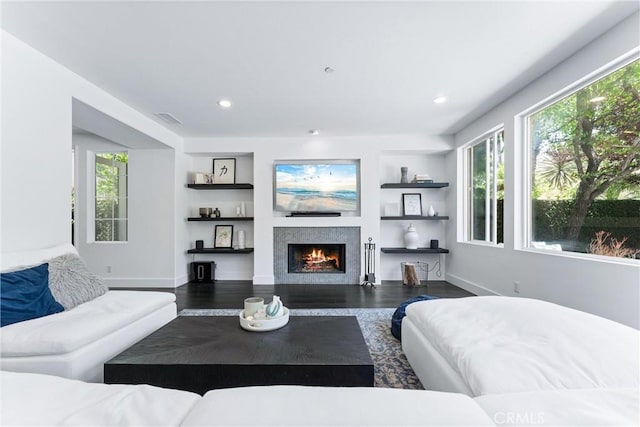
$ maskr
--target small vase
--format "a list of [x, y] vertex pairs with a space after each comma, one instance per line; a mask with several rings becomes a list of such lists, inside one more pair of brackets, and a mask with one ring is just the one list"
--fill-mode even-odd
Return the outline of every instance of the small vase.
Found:
[[400, 183], [408, 183], [408, 167], [401, 167], [401, 178]]
[[406, 231], [404, 236], [405, 244], [405, 248], [408, 249], [417, 249], [418, 245], [419, 237], [414, 226], [410, 224]]
[[428, 211], [428, 216], [435, 216], [435, 211], [432, 205], [430, 205]]
[[276, 317], [280, 315], [282, 310], [282, 303], [279, 296], [274, 295], [272, 300], [266, 307], [266, 315], [271, 318]]

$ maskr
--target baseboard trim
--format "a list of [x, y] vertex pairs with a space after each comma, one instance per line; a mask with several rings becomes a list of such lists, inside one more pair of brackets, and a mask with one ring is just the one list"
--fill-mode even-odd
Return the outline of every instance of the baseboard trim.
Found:
[[459, 287], [480, 296], [497, 296], [501, 294], [486, 288], [480, 285], [457, 276], [446, 272], [445, 277], [446, 281]]
[[176, 288], [183, 285], [188, 283], [189, 281], [189, 279], [187, 275], [182, 275], [184, 276], [177, 277], [174, 282], [174, 287]]
[[175, 279], [171, 278], [103, 278], [104, 283], [110, 288], [169, 288], [173, 289], [176, 288]]

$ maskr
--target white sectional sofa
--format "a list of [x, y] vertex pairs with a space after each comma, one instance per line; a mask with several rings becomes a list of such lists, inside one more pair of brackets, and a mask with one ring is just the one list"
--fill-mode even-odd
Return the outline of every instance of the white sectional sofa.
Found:
[[453, 425], [490, 426], [494, 424], [484, 411], [469, 396], [416, 390], [401, 390], [378, 388], [349, 388], [282, 386], [254, 387], [214, 390], [201, 397], [194, 393], [144, 386], [89, 384], [50, 376], [1, 372], [3, 394], [1, 411], [3, 425], [28, 425], [143, 426], [161, 425], [166, 426], [331, 426], [335, 425], [346, 426], [449, 426]]
[[28, 425], [139, 426], [434, 426], [582, 426], [595, 425], [638, 426], [638, 389], [597, 389], [549, 391], [482, 396], [474, 399], [463, 394], [420, 390], [405, 390], [378, 388], [354, 388], [283, 386], [249, 387], [209, 391], [202, 397], [194, 393], [142, 385], [112, 385], [88, 383], [40, 374], [0, 372], [2, 425], [20, 426]]
[[[2, 370], [41, 373], [93, 382], [103, 382], [103, 366], [105, 362], [175, 318], [177, 314], [174, 294], [166, 292], [126, 291], [108, 291], [103, 295], [65, 311], [34, 319], [16, 323], [0, 328], [0, 366]], [[77, 253], [71, 244], [40, 250], [2, 254], [2, 271], [9, 271], [20, 267], [40, 264], [62, 254]]]
[[583, 312], [540, 300], [497, 296], [484, 296], [454, 299], [441, 299], [418, 302], [408, 305], [402, 325], [402, 347], [411, 365], [425, 387], [434, 390], [465, 393], [471, 396], [550, 390], [602, 388], [640, 388], [640, 332], [622, 324]]
[[418, 302], [408, 305], [402, 324], [402, 349], [426, 389], [461, 393], [472, 396], [498, 425], [640, 425], [640, 332], [624, 325], [593, 315], [540, 300], [495, 296], [441, 299]]

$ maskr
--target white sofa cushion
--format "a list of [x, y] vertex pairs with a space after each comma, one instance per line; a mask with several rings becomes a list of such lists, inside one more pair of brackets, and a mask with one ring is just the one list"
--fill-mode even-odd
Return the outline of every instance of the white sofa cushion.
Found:
[[267, 386], [217, 390], [209, 391], [195, 406], [183, 422], [183, 426], [368, 426], [448, 426], [452, 425], [485, 426], [494, 424], [484, 411], [469, 397], [465, 395], [418, 390], [406, 390], [381, 388], [281, 386]]
[[481, 396], [474, 399], [487, 413], [497, 425], [504, 426], [527, 425], [538, 426], [640, 426], [640, 413], [639, 404], [640, 400], [639, 389], [630, 388], [624, 389], [611, 389], [599, 388], [595, 389], [552, 390]]
[[178, 426], [201, 396], [193, 393], [144, 385], [113, 385], [85, 383], [80, 381], [39, 374], [17, 373], [2, 371], [0, 375], [2, 386], [1, 412], [3, 425], [19, 426], [28, 425], [51, 426], [56, 425], [99, 426]]
[[113, 332], [126, 327], [133, 322], [175, 301], [175, 294], [167, 292], [128, 291], [110, 291], [100, 297], [78, 306], [73, 309], [52, 315], [6, 326], [0, 330], [0, 345], [2, 357], [30, 356], [68, 353], [97, 340]]
[[406, 307], [407, 316], [467, 383], [474, 395], [494, 394], [549, 389], [611, 387], [627, 387], [636, 388], [640, 386], [639, 361], [640, 332], [624, 325], [593, 315], [540, 300], [497, 296], [419, 301]]

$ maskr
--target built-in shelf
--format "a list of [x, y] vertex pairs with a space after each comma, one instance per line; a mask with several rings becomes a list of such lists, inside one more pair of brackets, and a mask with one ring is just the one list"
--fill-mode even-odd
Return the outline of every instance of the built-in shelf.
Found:
[[441, 188], [450, 186], [448, 182], [433, 182], [429, 183], [385, 183], [380, 186], [384, 189], [403, 188], [411, 189], [422, 188]]
[[186, 252], [192, 254], [243, 254], [252, 253], [254, 250], [254, 248], [237, 249], [229, 248], [205, 248], [201, 249], [191, 249]]
[[383, 216], [382, 215], [381, 220], [448, 220], [450, 216], [426, 216], [410, 215], [408, 216]]
[[397, 247], [384, 247], [380, 249], [382, 253], [399, 254], [426, 254], [433, 253], [431, 254], [442, 253], [444, 254], [449, 253], [449, 249], [439, 248], [437, 249], [427, 248], [409, 249]]
[[253, 184], [245, 183], [238, 183], [236, 184], [187, 184], [187, 187], [198, 190], [229, 190], [250, 189], [254, 189]]
[[240, 221], [252, 221], [255, 219], [252, 217], [199, 217], [190, 217], [186, 219], [189, 221], [198, 221], [196, 222], [203, 221], [203, 222], [210, 221], [223, 221], [227, 222]]

